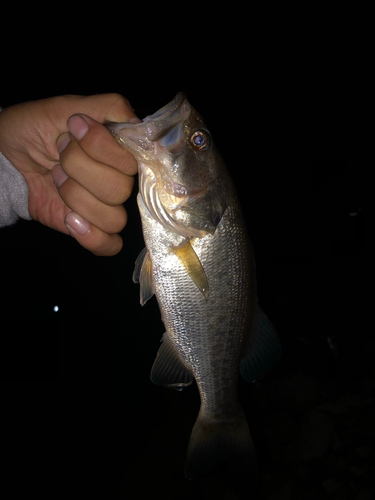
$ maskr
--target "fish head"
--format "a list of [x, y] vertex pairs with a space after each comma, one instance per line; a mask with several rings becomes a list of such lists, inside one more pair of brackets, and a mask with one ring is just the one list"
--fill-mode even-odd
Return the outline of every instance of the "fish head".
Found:
[[134, 155], [138, 162], [141, 177], [140, 192], [152, 215], [165, 225], [173, 226], [175, 231], [185, 236], [202, 237], [209, 233], [213, 234], [226, 208], [225, 169], [223, 162], [214, 144], [210, 133], [204, 120], [188, 101], [184, 93], [179, 93], [171, 102], [152, 115], [148, 116], [140, 123], [111, 123], [106, 125], [118, 143]]

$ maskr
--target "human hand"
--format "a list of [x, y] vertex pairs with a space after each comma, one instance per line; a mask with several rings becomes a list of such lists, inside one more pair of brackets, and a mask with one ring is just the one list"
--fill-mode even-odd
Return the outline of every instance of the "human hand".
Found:
[[137, 118], [128, 101], [119, 94], [104, 94], [85, 97], [79, 96], [63, 96], [24, 103], [7, 108], [0, 113], [0, 150], [23, 175], [29, 187], [29, 211], [32, 218], [50, 227], [66, 234], [71, 234], [81, 245], [97, 255], [114, 255], [120, 251], [123, 243], [119, 233], [127, 223], [127, 214], [122, 204], [130, 195], [134, 182], [133, 176], [138, 169], [134, 157], [114, 141], [110, 133], [101, 123], [109, 121], [122, 122]]

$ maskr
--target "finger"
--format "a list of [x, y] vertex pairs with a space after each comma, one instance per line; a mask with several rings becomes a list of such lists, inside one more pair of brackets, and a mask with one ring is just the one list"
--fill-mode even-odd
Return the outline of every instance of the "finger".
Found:
[[68, 126], [69, 130], [79, 143], [82, 148], [90, 157], [99, 162], [107, 164], [128, 175], [135, 175], [137, 171], [137, 163], [134, 157], [114, 140], [108, 129], [88, 116], [84, 115], [73, 115], [68, 121]]
[[98, 228], [73, 211], [70, 211], [65, 218], [65, 224], [72, 236], [76, 239], [79, 244], [96, 255], [101, 256], [109, 256], [116, 255], [121, 249], [123, 245], [123, 239], [117, 234], [108, 234]]
[[83, 187], [71, 178], [66, 176], [60, 165], [56, 165], [52, 171], [52, 175], [60, 196], [66, 205], [73, 211], [77, 213], [103, 231], [110, 234], [119, 233], [125, 227], [127, 220], [127, 213], [122, 205], [110, 206], [98, 199]]
[[86, 154], [75, 139], [71, 139], [70, 134], [61, 134], [57, 142], [57, 146], [60, 152], [60, 162], [64, 173], [77, 182], [102, 202], [113, 206], [122, 204], [129, 198], [134, 184], [134, 178], [116, 169], [92, 159], [91, 157]]
[[95, 120], [101, 123], [109, 121], [122, 122], [126, 122], [133, 118], [137, 117], [132, 107], [127, 99], [122, 95], [115, 93], [101, 94], [88, 96], [70, 95], [58, 96], [40, 101], [48, 115], [52, 117], [52, 123], [56, 126], [59, 131], [59, 135], [66, 131], [66, 123], [70, 116], [77, 113], [91, 116]]

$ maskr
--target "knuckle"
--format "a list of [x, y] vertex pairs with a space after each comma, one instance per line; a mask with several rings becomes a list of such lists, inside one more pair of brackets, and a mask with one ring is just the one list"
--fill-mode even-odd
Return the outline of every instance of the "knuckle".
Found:
[[109, 234], [100, 230], [100, 229], [94, 227], [91, 232], [90, 230], [86, 235], [82, 237], [78, 237], [77, 240], [81, 246], [85, 248], [95, 255], [100, 256], [109, 256], [116, 255], [121, 249], [123, 245], [123, 241], [121, 237], [117, 234]]
[[106, 117], [107, 121], [115, 121], [119, 122], [126, 121], [131, 117], [134, 116], [134, 111], [128, 99], [120, 94], [116, 93], [106, 94], [108, 104], [107, 108]]
[[132, 107], [128, 99], [122, 95], [118, 93], [109, 93], [108, 95], [109, 97], [112, 101], [112, 106], [120, 106], [124, 108], [128, 108], [132, 109]]
[[76, 189], [76, 184], [72, 179], [72, 178], [68, 176], [68, 177], [58, 188], [59, 195], [64, 202], [68, 207], [72, 209], [71, 206], [73, 202], [74, 204]]
[[129, 179], [122, 174], [118, 175], [112, 183], [108, 185], [105, 195], [105, 200], [108, 204], [113, 206], [120, 205], [126, 201], [129, 197], [131, 193], [134, 182], [133, 178], [129, 177]]
[[121, 171], [129, 175], [134, 175], [136, 174], [138, 169], [138, 165], [137, 160], [134, 158], [135, 157], [126, 151], [124, 151], [128, 154], [123, 154], [121, 158], [121, 163], [119, 167]]
[[105, 234], [93, 245], [89, 249], [94, 255], [101, 256], [111, 256], [115, 255], [121, 251], [123, 244], [122, 238], [118, 235], [111, 235]]
[[74, 166], [80, 163], [81, 159], [80, 151], [76, 142], [73, 138], [60, 154], [60, 162], [64, 170], [68, 175], [72, 173]]
[[118, 233], [122, 231], [126, 225], [127, 221], [127, 214], [123, 206], [117, 206], [115, 207], [111, 207], [111, 215], [107, 223], [107, 227], [104, 230], [110, 234], [114, 234]]

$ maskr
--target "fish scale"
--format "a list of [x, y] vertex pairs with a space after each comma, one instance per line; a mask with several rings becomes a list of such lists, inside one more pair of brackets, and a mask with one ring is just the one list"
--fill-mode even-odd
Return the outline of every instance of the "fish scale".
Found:
[[[232, 413], [232, 405], [228, 400], [234, 398], [239, 370], [240, 353], [250, 327], [252, 307], [250, 296], [254, 294], [254, 270], [250, 270], [251, 264], [251, 249], [246, 235], [242, 218], [235, 213], [238, 208], [228, 208], [214, 234], [197, 240], [192, 245], [202, 263], [208, 279], [210, 293], [207, 299], [202, 295], [177, 259], [172, 259], [166, 248], [180, 243], [175, 234], [170, 232], [160, 224], [155, 225], [148, 215], [140, 196], [139, 204], [146, 246], [149, 251], [153, 263], [152, 277], [166, 331], [182, 360], [192, 372], [206, 406], [203, 410], [218, 414]], [[240, 252], [233, 250], [238, 247], [242, 248]], [[231, 234], [235, 234], [239, 241], [233, 238]], [[233, 276], [242, 276], [234, 281]]]

